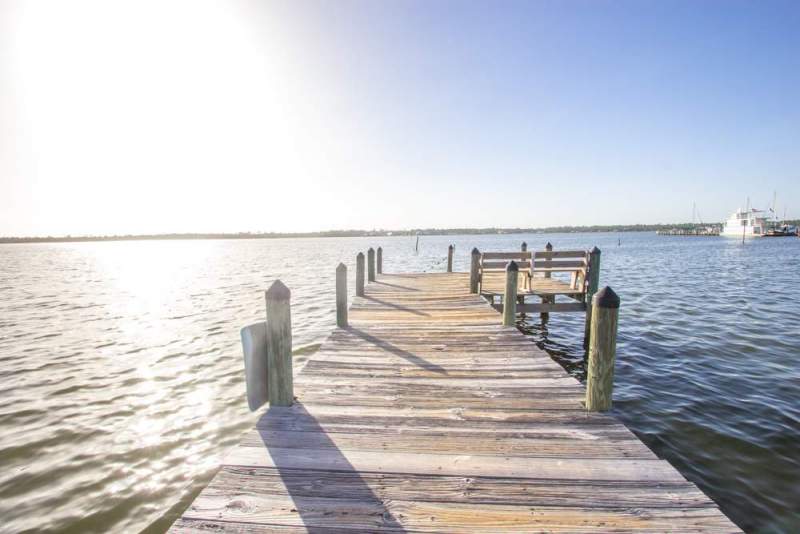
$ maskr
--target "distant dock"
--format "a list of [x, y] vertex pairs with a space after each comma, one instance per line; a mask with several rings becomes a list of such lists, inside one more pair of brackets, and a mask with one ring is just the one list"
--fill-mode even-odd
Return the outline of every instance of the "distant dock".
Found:
[[677, 228], [665, 230], [658, 230], [655, 234], [665, 236], [720, 236], [720, 229], [716, 227], [708, 227], [704, 228], [693, 228], [689, 229], [683, 228]]
[[[705, 494], [647, 447], [617, 419], [603, 412], [611, 407], [619, 300], [610, 288], [598, 288], [600, 251], [553, 251], [471, 252], [471, 272], [453, 272], [453, 246], [448, 251], [447, 273], [384, 274], [382, 249], [358, 255], [356, 271], [356, 298], [347, 306], [347, 268], [337, 267], [337, 327], [299, 372], [291, 373], [290, 291], [277, 281], [267, 293], [267, 323], [245, 331], [248, 367], [248, 397], [253, 407], [270, 400], [255, 426], [227, 456], [216, 476], [172, 527], [172, 532], [573, 532], [740, 532]], [[586, 388], [566, 372], [513, 325], [520, 312], [545, 314], [567, 312], [584, 313], [588, 324], [589, 370]]]

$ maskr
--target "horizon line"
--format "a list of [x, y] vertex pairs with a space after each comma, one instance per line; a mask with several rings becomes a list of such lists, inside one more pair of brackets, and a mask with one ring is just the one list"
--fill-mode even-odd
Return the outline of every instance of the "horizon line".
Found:
[[406, 235], [511, 234], [538, 233], [620, 232], [649, 231], [686, 227], [706, 227], [723, 224], [718, 222], [708, 223], [697, 223], [685, 222], [680, 223], [585, 225], [572, 225], [541, 227], [474, 227], [383, 229], [364, 230], [358, 229], [309, 231], [305, 232], [174, 232], [151, 234], [72, 235], [22, 236], [0, 236], [0, 244], [48, 242], [80, 242], [103, 241], [148, 240], [215, 239], [265, 239], [331, 237], [360, 237]]

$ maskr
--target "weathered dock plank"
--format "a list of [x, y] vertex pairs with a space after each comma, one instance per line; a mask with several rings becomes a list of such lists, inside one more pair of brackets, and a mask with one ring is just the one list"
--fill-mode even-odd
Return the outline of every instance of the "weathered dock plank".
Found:
[[738, 532], [712, 501], [666, 462], [659, 459], [615, 418], [583, 409], [584, 388], [515, 328], [500, 326], [500, 315], [480, 297], [469, 292], [469, 276], [464, 273], [431, 274], [378, 275], [348, 311], [349, 327], [336, 329], [295, 378], [295, 405], [267, 409], [254, 427], [228, 455], [218, 474], [171, 529], [179, 532]]

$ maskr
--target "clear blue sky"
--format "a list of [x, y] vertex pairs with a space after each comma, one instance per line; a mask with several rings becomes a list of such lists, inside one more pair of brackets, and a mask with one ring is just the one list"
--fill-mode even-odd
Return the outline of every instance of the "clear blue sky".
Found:
[[0, 234], [271, 230], [642, 223], [689, 221], [695, 201], [704, 220], [722, 220], [749, 197], [754, 206], [767, 206], [778, 191], [778, 211], [800, 218], [800, 2], [747, 1], [423, 2], [233, 2], [222, 8], [209, 2], [119, 3], [125, 8], [110, 8], [101, 2], [75, 2], [53, 14], [53, 3], [38, 11], [11, 0], [0, 7], [6, 37], [0, 38], [0, 117], [11, 117], [0, 136]]

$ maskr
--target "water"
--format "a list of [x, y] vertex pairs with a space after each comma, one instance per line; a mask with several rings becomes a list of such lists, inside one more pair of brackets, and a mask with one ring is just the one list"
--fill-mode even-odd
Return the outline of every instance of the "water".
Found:
[[[469, 249], [510, 250], [526, 240], [531, 249], [542, 249], [548, 239], [559, 249], [598, 246], [603, 250], [601, 283], [612, 285], [622, 298], [614, 413], [658, 453], [709, 494], [737, 524], [754, 533], [800, 531], [800, 339], [797, 275], [800, 270], [800, 239], [762, 239], [746, 243], [720, 238], [659, 237], [651, 234], [530, 235], [422, 237], [418, 256], [411, 237], [216, 241], [175, 241], [0, 245], [0, 531], [129, 532], [165, 530], [214, 474], [218, 460], [255, 421], [246, 408], [238, 332], [241, 326], [263, 319], [263, 290], [278, 276], [292, 289], [295, 347], [314, 347], [334, 326], [334, 267], [343, 260], [354, 273], [354, 254], [371, 246], [383, 245], [386, 271], [444, 271], [447, 244], [456, 244], [456, 269], [467, 270]], [[533, 317], [524, 325], [533, 338], [578, 377], [583, 375], [582, 316], [555, 313], [545, 328]]]

